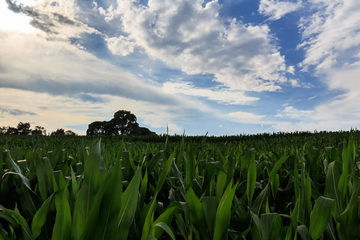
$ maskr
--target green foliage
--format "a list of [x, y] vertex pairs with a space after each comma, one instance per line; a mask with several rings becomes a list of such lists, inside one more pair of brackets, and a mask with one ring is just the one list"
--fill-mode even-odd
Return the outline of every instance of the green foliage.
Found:
[[[344, 240], [360, 238], [360, 202], [359, 133], [355, 130], [350, 137], [348, 133], [330, 134], [320, 133], [316, 135], [298, 134], [279, 134], [272, 136], [244, 137], [242, 141], [222, 138], [216, 139], [208, 136], [200, 138], [168, 136], [165, 140], [160, 136], [154, 136], [154, 141], [144, 142], [144, 138], [105, 137], [101, 140], [74, 136], [0, 136], [0, 239], [145, 239], [247, 239], [251, 240], [288, 239], [319, 239]], [[162, 139], [163, 143], [157, 143], [158, 139]]]

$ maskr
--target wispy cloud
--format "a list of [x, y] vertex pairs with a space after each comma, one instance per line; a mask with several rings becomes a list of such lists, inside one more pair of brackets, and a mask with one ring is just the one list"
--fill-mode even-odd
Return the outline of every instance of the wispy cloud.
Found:
[[5, 0], [8, 5], [8, 9], [16, 13], [21, 13], [31, 18], [30, 23], [31, 26], [40, 30], [48, 34], [55, 35], [60, 35], [56, 37], [69, 37], [77, 33], [84, 32], [99, 32], [94, 29], [89, 27], [85, 24], [74, 19], [70, 19], [69, 17], [73, 18], [74, 16], [66, 16], [58, 12], [62, 8], [63, 10], [66, 5], [62, 3], [61, 7], [57, 5], [50, 4], [46, 1], [36, 3], [32, 6], [25, 5], [21, 3], [18, 4], [17, 1]]
[[238, 122], [246, 124], [271, 124], [274, 122], [269, 121], [266, 119], [266, 115], [257, 115], [250, 112], [245, 112], [239, 111], [237, 112], [233, 112], [228, 114], [232, 119], [232, 121]]
[[295, 108], [291, 106], [286, 106], [284, 110], [274, 116], [276, 117], [285, 118], [289, 118], [300, 119], [309, 118], [313, 112], [314, 111], [308, 110], [301, 110], [295, 109]]
[[302, 7], [302, 2], [303, 1], [299, 0], [296, 2], [277, 0], [261, 0], [260, 2], [259, 9], [259, 13], [269, 17], [270, 20], [277, 20], [281, 18], [287, 14], [298, 10]]
[[8, 108], [5, 106], [0, 106], [0, 110], [2, 115], [5, 113], [8, 113], [10, 115], [17, 116], [28, 115], [32, 116], [37, 115], [36, 113], [27, 111], [23, 111], [18, 109], [14, 109]]
[[202, 97], [215, 101], [221, 104], [230, 104], [243, 105], [247, 105], [259, 100], [259, 98], [246, 96], [245, 92], [237, 91], [232, 91], [228, 89], [215, 89], [217, 88], [212, 89], [198, 88], [194, 87], [191, 83], [187, 82], [183, 82], [167, 82], [163, 84], [163, 91], [167, 94], [182, 94], [191, 96]]
[[340, 67], [360, 61], [359, 57], [357, 56], [360, 52], [360, 13], [360, 2], [356, 0], [324, 0], [320, 1], [314, 0], [309, 0], [313, 8], [317, 10], [313, 15], [302, 18], [299, 25], [302, 32], [303, 40], [301, 44], [297, 48], [303, 48], [306, 52], [306, 56], [300, 65], [305, 71], [309, 66], [314, 65], [318, 71], [324, 72], [335, 67]]

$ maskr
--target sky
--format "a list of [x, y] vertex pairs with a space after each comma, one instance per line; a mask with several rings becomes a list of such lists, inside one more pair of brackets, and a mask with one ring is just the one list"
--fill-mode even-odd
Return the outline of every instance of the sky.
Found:
[[134, 113], [140, 126], [146, 127], [159, 134], [166, 133], [168, 127], [170, 134], [201, 135], [215, 136], [300, 131], [337, 131], [360, 127], [360, 0], [147, 0], [16, 0], [0, 0], [0, 126], [16, 127], [19, 122], [30, 122], [32, 127], [43, 126], [49, 132], [62, 128], [84, 135], [91, 121], [109, 121], [117, 110], [126, 110]]

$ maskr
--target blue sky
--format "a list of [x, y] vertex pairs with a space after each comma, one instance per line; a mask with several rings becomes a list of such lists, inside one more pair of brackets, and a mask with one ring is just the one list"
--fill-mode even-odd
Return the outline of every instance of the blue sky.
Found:
[[226, 135], [323, 130], [334, 131], [360, 127], [360, 5], [359, 0], [204, 0], [107, 0], [91, 1], [69, 0], [2, 0], [0, 6], [0, 126], [16, 126], [20, 121], [43, 126], [50, 132], [62, 127], [84, 135], [89, 123], [99, 120], [110, 120], [115, 111], [125, 109], [137, 115], [139, 124], [159, 133], [165, 133], [167, 125], [171, 133], [194, 135]]

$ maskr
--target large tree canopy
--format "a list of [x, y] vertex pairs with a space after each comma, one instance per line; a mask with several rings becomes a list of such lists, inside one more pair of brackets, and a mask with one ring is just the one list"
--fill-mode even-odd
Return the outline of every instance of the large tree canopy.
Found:
[[115, 112], [112, 119], [109, 121], [98, 121], [92, 122], [89, 126], [87, 130], [87, 135], [136, 135], [140, 136], [141, 135], [148, 135], [157, 134], [144, 127], [139, 127], [139, 124], [137, 123], [137, 119], [135, 115], [129, 111], [124, 110], [120, 110]]

